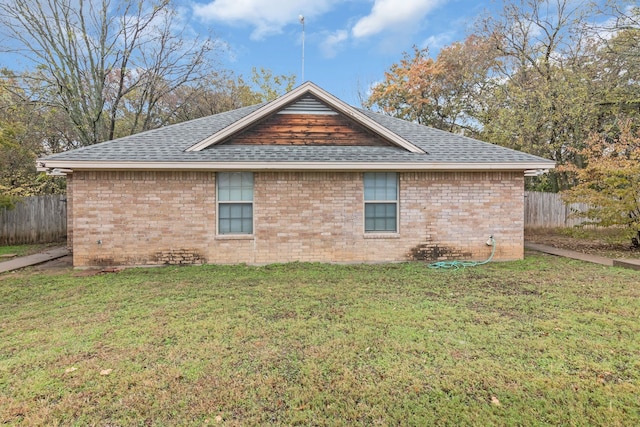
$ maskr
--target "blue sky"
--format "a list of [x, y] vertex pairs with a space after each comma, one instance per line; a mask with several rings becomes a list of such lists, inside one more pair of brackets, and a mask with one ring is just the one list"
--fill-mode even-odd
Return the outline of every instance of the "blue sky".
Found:
[[265, 67], [277, 74], [297, 74], [297, 83], [301, 83], [302, 55], [302, 26], [298, 17], [303, 14], [305, 22], [305, 80], [310, 80], [348, 103], [359, 106], [358, 91], [364, 91], [374, 82], [381, 80], [386, 69], [400, 59], [403, 51], [411, 51], [413, 45], [428, 47], [432, 55], [436, 55], [440, 48], [456, 40], [463, 40], [471, 30], [476, 18], [484, 13], [493, 13], [501, 8], [501, 2], [461, 0], [196, 0], [183, 5], [184, 17], [196, 32], [210, 31], [213, 36], [226, 44], [227, 50], [222, 57], [224, 66], [246, 77], [250, 76], [252, 67]]

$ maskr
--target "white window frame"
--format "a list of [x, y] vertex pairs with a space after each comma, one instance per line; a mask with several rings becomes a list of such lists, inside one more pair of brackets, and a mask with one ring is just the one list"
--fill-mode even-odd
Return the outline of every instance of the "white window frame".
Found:
[[[365, 172], [362, 179], [363, 185], [363, 226], [365, 234], [395, 234], [399, 233], [399, 211], [400, 185], [399, 174], [396, 172]], [[367, 205], [374, 204], [391, 204], [395, 204], [395, 221], [394, 230], [368, 230], [367, 227], [367, 214], [366, 216]], [[394, 175], [395, 181], [395, 199], [375, 200], [371, 200], [367, 199], [367, 190], [366, 185], [367, 179], [367, 175], [373, 175], [378, 174]]]
[[[252, 172], [216, 172], [216, 221], [217, 235], [222, 236], [253, 236], [255, 226], [254, 221], [255, 217], [254, 206], [255, 174]], [[230, 232], [223, 232], [220, 225], [221, 221], [220, 209], [221, 205], [251, 205], [251, 231]], [[235, 174], [243, 174], [251, 176], [251, 200], [242, 200], [242, 195], [239, 200], [220, 200], [221, 189], [220, 184], [222, 181], [221, 177], [227, 175], [230, 177]]]

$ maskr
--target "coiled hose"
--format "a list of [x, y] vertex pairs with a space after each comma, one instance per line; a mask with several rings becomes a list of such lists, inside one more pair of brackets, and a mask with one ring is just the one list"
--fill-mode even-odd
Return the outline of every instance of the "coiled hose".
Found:
[[495, 254], [496, 246], [496, 240], [490, 235], [488, 242], [492, 245], [492, 249], [489, 258], [483, 261], [441, 261], [430, 263], [427, 267], [434, 269], [456, 269], [469, 267], [473, 267], [486, 264], [490, 262]]

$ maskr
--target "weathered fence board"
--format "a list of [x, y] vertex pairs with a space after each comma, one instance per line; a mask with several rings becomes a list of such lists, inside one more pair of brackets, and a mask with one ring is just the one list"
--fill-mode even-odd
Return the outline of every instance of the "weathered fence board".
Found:
[[525, 227], [530, 228], [553, 228], [572, 227], [581, 224], [584, 220], [571, 214], [576, 211], [584, 211], [588, 208], [588, 204], [580, 203], [565, 205], [561, 198], [560, 194], [555, 193], [535, 192], [525, 192]]
[[66, 196], [62, 195], [40, 196], [28, 197], [17, 203], [14, 209], [0, 209], [0, 245], [5, 245], [54, 242], [63, 239], [67, 234]]

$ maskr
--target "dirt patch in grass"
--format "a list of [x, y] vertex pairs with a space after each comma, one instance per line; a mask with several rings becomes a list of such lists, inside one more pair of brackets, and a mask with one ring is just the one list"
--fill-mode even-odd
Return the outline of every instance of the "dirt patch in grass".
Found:
[[597, 228], [569, 228], [565, 229], [525, 229], [525, 240], [529, 242], [548, 245], [553, 247], [577, 251], [583, 253], [615, 259], [636, 259], [640, 258], [640, 250], [632, 247], [631, 242], [632, 233], [625, 229], [613, 228], [609, 229]]

